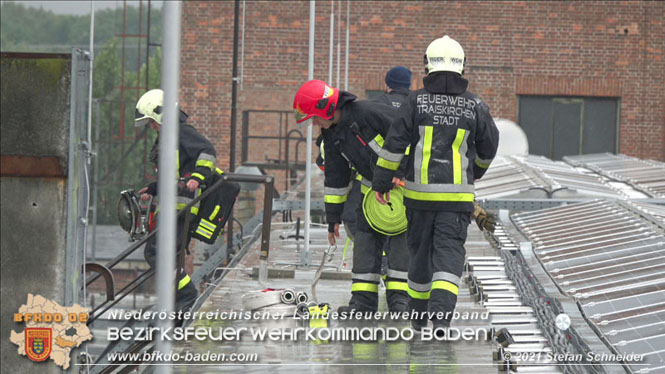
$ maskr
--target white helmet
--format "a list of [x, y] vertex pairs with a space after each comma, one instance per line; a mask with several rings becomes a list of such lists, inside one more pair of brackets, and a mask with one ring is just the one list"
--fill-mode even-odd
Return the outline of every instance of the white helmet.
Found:
[[461, 75], [464, 75], [465, 55], [462, 47], [458, 42], [446, 35], [441, 38], [436, 39], [430, 43], [427, 48], [424, 60], [426, 67], [426, 73], [428, 74], [439, 71], [448, 71], [457, 73]]
[[161, 89], [154, 89], [143, 94], [136, 104], [135, 119], [135, 126], [138, 127], [145, 125], [152, 119], [161, 125], [162, 124], [163, 106], [163, 100], [164, 94]]

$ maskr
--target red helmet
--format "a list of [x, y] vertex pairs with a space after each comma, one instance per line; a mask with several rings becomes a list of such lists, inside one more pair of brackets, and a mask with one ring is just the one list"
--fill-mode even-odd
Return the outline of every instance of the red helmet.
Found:
[[331, 87], [324, 82], [319, 80], [310, 80], [302, 85], [296, 94], [294, 101], [293, 107], [295, 111], [296, 118], [296, 122], [300, 123], [314, 116], [317, 116], [326, 119], [332, 119], [336, 108], [339, 96], [339, 89]]

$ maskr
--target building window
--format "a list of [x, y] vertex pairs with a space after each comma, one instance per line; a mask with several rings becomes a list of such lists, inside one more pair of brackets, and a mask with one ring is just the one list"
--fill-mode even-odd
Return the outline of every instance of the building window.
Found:
[[529, 150], [531, 154], [542, 155], [554, 160], [559, 160], [564, 156], [607, 152], [618, 153], [618, 98], [582, 97], [524, 96], [518, 96], [518, 123], [524, 130], [529, 141]]

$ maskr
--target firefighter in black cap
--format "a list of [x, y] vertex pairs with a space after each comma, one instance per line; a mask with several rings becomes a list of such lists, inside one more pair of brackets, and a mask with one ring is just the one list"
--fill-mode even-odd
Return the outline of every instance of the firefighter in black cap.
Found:
[[385, 82], [388, 89], [386, 93], [372, 97], [371, 100], [381, 102], [394, 107], [399, 108], [406, 100], [410, 92], [411, 80], [412, 74], [410, 70], [403, 66], [395, 66], [388, 71], [385, 77]]

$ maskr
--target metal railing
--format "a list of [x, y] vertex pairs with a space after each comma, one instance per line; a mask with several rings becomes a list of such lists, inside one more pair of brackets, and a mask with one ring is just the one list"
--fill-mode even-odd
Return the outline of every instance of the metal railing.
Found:
[[[113, 259], [104, 265], [93, 263], [86, 263], [85, 270], [97, 272], [86, 280], [86, 287], [101, 277], [104, 277], [107, 293], [107, 297], [105, 301], [97, 306], [91, 311], [88, 324], [91, 324], [107, 311], [139, 287], [154, 275], [154, 269], [142, 273], [113, 295], [108, 293], [116, 288], [111, 270], [117, 265], [143, 245], [159, 231], [157, 226], [153, 231], [140, 240], [134, 243]], [[261, 251], [261, 260], [268, 260], [270, 233], [274, 180], [272, 176], [264, 176], [233, 174], [225, 174], [220, 181], [207, 189], [184, 208], [177, 213], [178, 217], [184, 214], [193, 206], [221, 187], [223, 182], [235, 182], [258, 183], [265, 185]], [[177, 269], [182, 268], [184, 264], [184, 257], [181, 249], [178, 254], [178, 260]], [[195, 285], [202, 279], [193, 279]], [[185, 224], [185, 230], [189, 229]], [[227, 243], [228, 247], [233, 243]]]
[[[248, 166], [256, 166], [261, 168], [285, 170], [285, 190], [297, 183], [297, 177], [295, 174], [299, 170], [305, 170], [305, 162], [299, 162], [299, 144], [307, 142], [306, 136], [299, 130], [295, 128], [289, 129], [290, 124], [288, 118], [293, 115], [291, 111], [268, 110], [244, 110], [242, 116], [242, 139], [241, 164]], [[250, 134], [250, 122], [252, 114], [274, 115], [278, 116], [275, 127], [277, 127], [277, 135], [254, 135]], [[270, 141], [277, 142], [277, 158], [273, 159], [266, 156], [265, 160], [259, 161], [250, 161], [250, 151], [251, 141]], [[296, 141], [294, 162], [292, 159], [290, 141]]]

